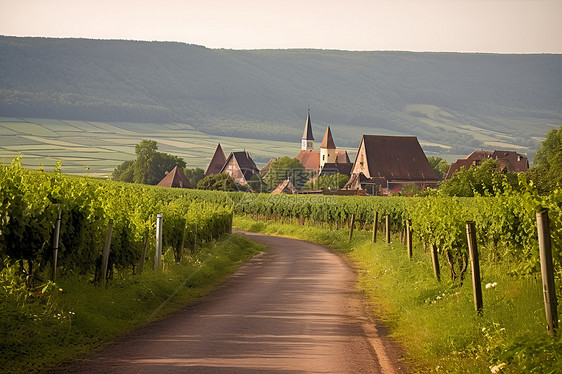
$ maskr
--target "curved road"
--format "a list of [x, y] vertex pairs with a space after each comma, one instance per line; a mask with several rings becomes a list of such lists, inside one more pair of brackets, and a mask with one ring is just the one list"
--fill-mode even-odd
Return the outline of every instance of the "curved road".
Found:
[[246, 233], [249, 238], [268, 245], [269, 250], [255, 257], [238, 270], [225, 284], [202, 301], [149, 326], [138, 330], [91, 357], [69, 366], [60, 368], [58, 372], [101, 373], [257, 373], [287, 374], [292, 373], [395, 373], [405, 371], [398, 362], [399, 353], [390, 341], [379, 334], [374, 324], [366, 315], [359, 295], [355, 289], [355, 274], [345, 261], [324, 247], [304, 241]]

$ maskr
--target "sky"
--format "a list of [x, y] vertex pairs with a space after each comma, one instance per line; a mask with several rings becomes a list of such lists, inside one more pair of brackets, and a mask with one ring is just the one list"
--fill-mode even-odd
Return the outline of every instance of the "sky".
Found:
[[0, 0], [0, 35], [20, 36], [73, 37], [104, 39], [175, 41], [201, 45], [211, 48], [242, 49], [276, 49], [299, 48], [354, 50], [387, 50], [507, 53], [562, 53], [562, 0], [280, 0], [28, 0]]

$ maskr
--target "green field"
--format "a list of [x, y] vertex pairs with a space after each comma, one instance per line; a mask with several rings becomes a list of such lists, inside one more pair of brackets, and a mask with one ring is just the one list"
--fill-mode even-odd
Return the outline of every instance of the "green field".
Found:
[[21, 152], [24, 166], [33, 169], [38, 169], [41, 165], [46, 169], [52, 169], [58, 161], [62, 162], [62, 171], [71, 174], [85, 174], [102, 177], [110, 175], [114, 168], [123, 161], [136, 158], [133, 147], [143, 139], [157, 140], [160, 151], [182, 157], [190, 168], [201, 167], [206, 168], [219, 141], [226, 155], [234, 151], [247, 150], [258, 165], [262, 166], [271, 158], [297, 154], [300, 148], [300, 139], [290, 142], [247, 139], [232, 137], [208, 135], [193, 129], [191, 125], [178, 123], [162, 124], [130, 123], [113, 123], [21, 118], [5, 118], [0, 118], [0, 161], [6, 165]]
[[[300, 137], [295, 138], [294, 142], [251, 139], [225, 135], [208, 135], [188, 124], [176, 123], [158, 124], [122, 122], [95, 122], [43, 119], [0, 117], [0, 161], [5, 164], [22, 152], [24, 167], [36, 169], [41, 165], [46, 169], [52, 169], [58, 161], [62, 161], [63, 172], [71, 174], [87, 174], [92, 176], [103, 177], [109, 176], [116, 166], [126, 160], [135, 159], [134, 146], [144, 139], [157, 141], [161, 152], [169, 153], [183, 158], [189, 168], [206, 168], [219, 141], [226, 155], [231, 152], [244, 150], [248, 151], [258, 166], [263, 166], [272, 158], [286, 156], [296, 156], [300, 149]], [[452, 115], [436, 107], [427, 105], [411, 105], [405, 109], [409, 115], [421, 117], [426, 124], [442, 131], [454, 129], [478, 139], [487, 150], [506, 149], [529, 154], [531, 162], [536, 149], [519, 143], [512, 136], [473, 125], [463, 125]], [[427, 156], [439, 156], [451, 163], [468, 155], [454, 152], [453, 146], [429, 141], [419, 138], [420, 143], [425, 150]], [[362, 134], [374, 133], [380, 135], [404, 135], [385, 131], [380, 131], [359, 127], [347, 128], [348, 135], [353, 134], [359, 144]], [[356, 153], [356, 147], [346, 147], [352, 162]], [[320, 134], [316, 134], [316, 149], [321, 140]], [[545, 138], [537, 137], [534, 141], [538, 143]], [[340, 139], [335, 134], [337, 146]], [[439, 154], [438, 148], [444, 152]]]

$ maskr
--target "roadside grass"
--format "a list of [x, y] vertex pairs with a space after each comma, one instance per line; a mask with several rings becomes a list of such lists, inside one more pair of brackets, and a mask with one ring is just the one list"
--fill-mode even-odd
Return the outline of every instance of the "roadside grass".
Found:
[[435, 281], [430, 256], [419, 246], [414, 246], [414, 254], [411, 260], [407, 257], [405, 245], [400, 243], [398, 236], [392, 236], [392, 242], [388, 245], [380, 233], [376, 244], [371, 244], [371, 232], [355, 231], [353, 239], [349, 244], [349, 229], [334, 230], [290, 224], [256, 222], [250, 218], [238, 217], [234, 219], [234, 226], [241, 229], [307, 240], [329, 246], [348, 257], [355, 265], [358, 275], [358, 287], [367, 296], [368, 308], [375, 319], [383, 322], [389, 330], [390, 335], [404, 347], [408, 366], [416, 373], [562, 373], [562, 338], [552, 338], [547, 335], [540, 274], [536, 277], [518, 278], [510, 275], [510, 263], [481, 262], [484, 307], [482, 315], [477, 314], [474, 308], [470, 269], [462, 286], [449, 280], [447, 263], [441, 258], [441, 282]]
[[54, 283], [48, 282], [30, 291], [21, 276], [17, 264], [11, 264], [6, 261], [0, 273], [0, 329], [2, 333], [0, 340], [0, 372], [11, 373], [39, 372], [62, 364], [101, 348], [119, 336], [180, 309], [204, 296], [222, 282], [244, 262], [266, 248], [262, 245], [252, 242], [241, 235], [233, 234], [222, 240], [206, 244], [197, 254], [186, 258], [179, 264], [174, 262], [172, 253], [168, 252], [163, 256], [164, 267], [162, 271], [145, 270], [142, 275], [116, 274], [106, 289], [94, 286], [91, 277], [79, 276], [68, 276]]

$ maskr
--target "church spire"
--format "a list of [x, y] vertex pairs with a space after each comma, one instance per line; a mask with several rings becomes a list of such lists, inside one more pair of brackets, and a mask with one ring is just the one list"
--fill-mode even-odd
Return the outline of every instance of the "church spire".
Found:
[[313, 148], [313, 144], [314, 140], [312, 132], [312, 128], [310, 116], [310, 112], [308, 109], [308, 112], [304, 131], [302, 139], [301, 148], [303, 150], [312, 150]]
[[336, 149], [336, 148], [331, 132], [329, 124], [324, 135], [323, 141], [320, 147], [320, 148], [331, 149]]
[[331, 133], [330, 126], [328, 126], [321, 145], [320, 148], [320, 169], [323, 169], [326, 163], [335, 163], [337, 158], [336, 155], [336, 147]]

